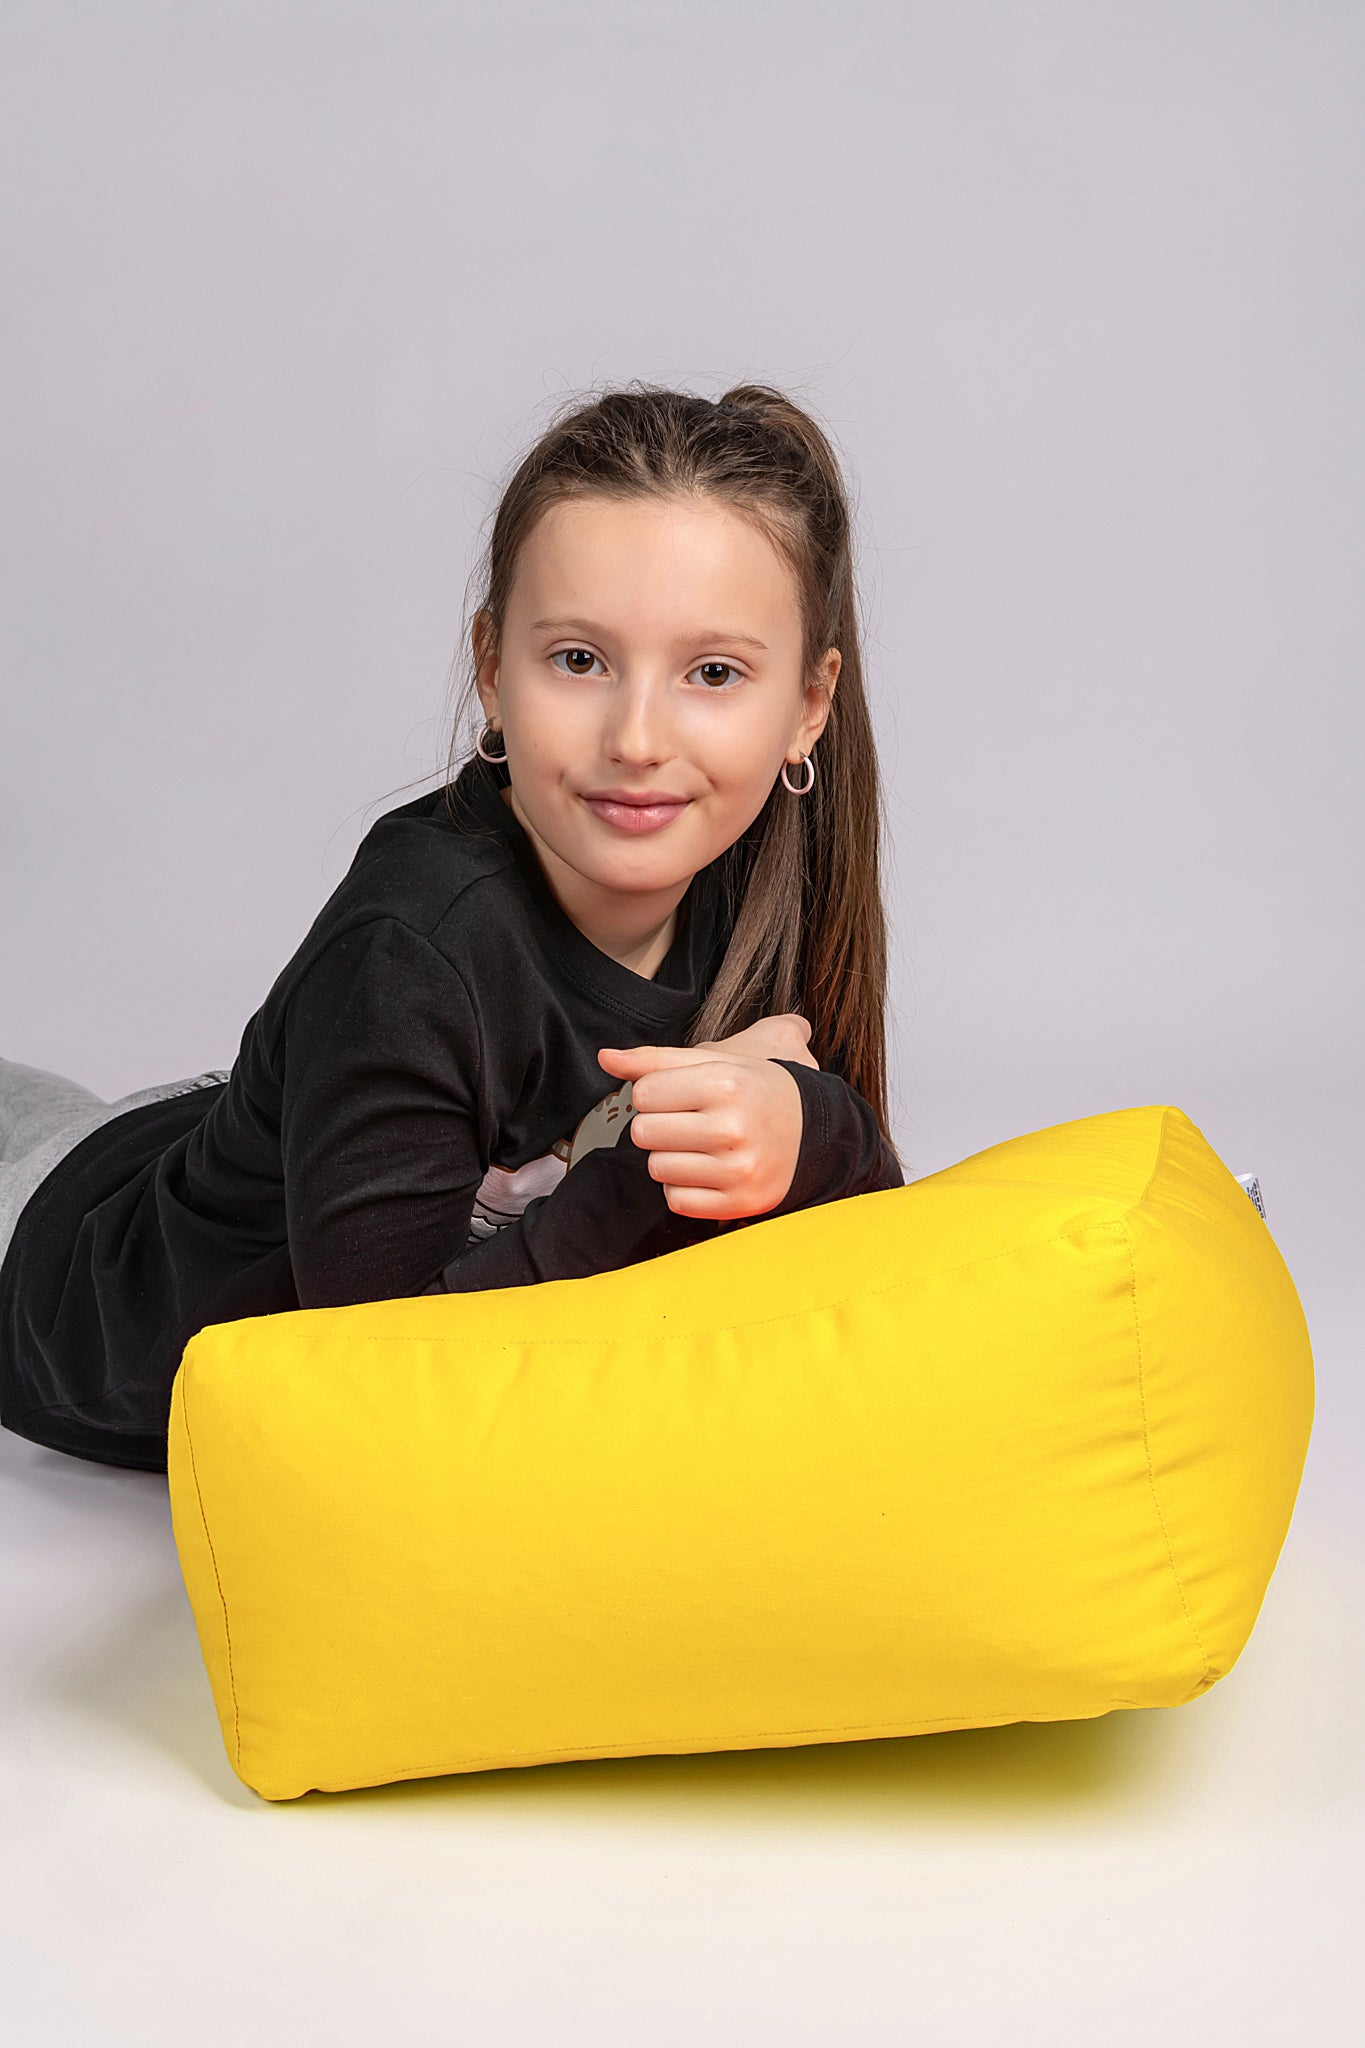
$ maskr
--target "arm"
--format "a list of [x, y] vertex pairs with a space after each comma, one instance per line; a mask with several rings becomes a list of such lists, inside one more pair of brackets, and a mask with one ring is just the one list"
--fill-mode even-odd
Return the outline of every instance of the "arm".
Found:
[[598, 1147], [579, 1160], [549, 1194], [532, 1199], [520, 1217], [452, 1259], [424, 1292], [461, 1292], [527, 1285], [546, 1280], [585, 1276], [630, 1265], [714, 1236], [720, 1227], [716, 1219], [680, 1217], [669, 1208], [663, 1185], [649, 1174], [649, 1153], [628, 1137], [628, 1124], [615, 1145]]
[[473, 1007], [459, 972], [420, 934], [390, 916], [339, 932], [311, 964], [288, 1000], [284, 1026], [284, 1074], [281, 1134], [288, 1245], [300, 1306], [329, 1306], [417, 1295], [465, 1240], [483, 1167], [479, 1127], [480, 1035]]
[[521, 1218], [452, 1260], [424, 1292], [475, 1291], [614, 1270], [776, 1215], [860, 1193], [904, 1185], [901, 1167], [883, 1137], [869, 1103], [838, 1076], [795, 1061], [780, 1060], [795, 1076], [802, 1097], [803, 1135], [793, 1180], [783, 1201], [764, 1214], [726, 1220], [679, 1216], [669, 1207], [662, 1183], [649, 1174], [649, 1152], [631, 1140], [627, 1123], [614, 1146], [597, 1148], [579, 1161], [552, 1192], [529, 1203]]

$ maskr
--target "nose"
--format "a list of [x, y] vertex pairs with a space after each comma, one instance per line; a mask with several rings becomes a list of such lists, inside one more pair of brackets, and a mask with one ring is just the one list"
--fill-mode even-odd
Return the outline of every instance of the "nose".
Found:
[[666, 699], [666, 684], [641, 678], [627, 680], [609, 701], [603, 737], [603, 749], [607, 758], [642, 765], [655, 763], [668, 757], [674, 751]]

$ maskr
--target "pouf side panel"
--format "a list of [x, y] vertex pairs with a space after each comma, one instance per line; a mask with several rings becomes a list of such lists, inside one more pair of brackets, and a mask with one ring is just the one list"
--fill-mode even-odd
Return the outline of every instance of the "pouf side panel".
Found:
[[1141, 1352], [1153, 1485], [1177, 1574], [1206, 1662], [1203, 1690], [1231, 1670], [1251, 1634], [1290, 1525], [1311, 1435], [1314, 1407], [1313, 1354], [1301, 1302], [1270, 1229], [1205, 1137], [1182, 1111], [1171, 1109], [1166, 1122], [1161, 1161], [1148, 1190], [1126, 1222], [1132, 1249], [1134, 1314]]
[[[1077, 1718], [1188, 1695], [1189, 1640], [1149, 1497], [1135, 1374], [1125, 1232], [1115, 1224], [1007, 1248], [996, 1256], [762, 1325], [605, 1346], [566, 1338], [465, 1352], [448, 1339], [347, 1344], [336, 1320], [275, 1318], [200, 1333], [190, 1368], [198, 1470], [231, 1619], [244, 1778], [266, 1797], [551, 1760], [861, 1739], [1025, 1719]], [[880, 1253], [890, 1253], [904, 1213], [884, 1205]]]
[[186, 1414], [186, 1375], [184, 1358], [173, 1382], [168, 1429], [168, 1487], [174, 1539], [227, 1756], [240, 1777], [241, 1773], [240, 1738], [228, 1616], [204, 1505], [200, 1492]]

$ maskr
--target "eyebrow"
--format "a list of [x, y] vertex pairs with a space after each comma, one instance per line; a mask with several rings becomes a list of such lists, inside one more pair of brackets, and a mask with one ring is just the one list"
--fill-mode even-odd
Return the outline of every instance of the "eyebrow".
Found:
[[[758, 652], [770, 651], [765, 643], [753, 636], [734, 631], [710, 630], [688, 634], [688, 639], [695, 644], [720, 644], [743, 645]], [[581, 632], [590, 637], [601, 638], [606, 637], [593, 622], [576, 618], [546, 619], [533, 620], [530, 630], [534, 632]]]

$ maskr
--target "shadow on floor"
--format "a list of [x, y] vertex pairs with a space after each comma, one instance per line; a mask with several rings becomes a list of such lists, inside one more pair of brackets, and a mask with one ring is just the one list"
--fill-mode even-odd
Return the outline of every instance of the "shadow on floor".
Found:
[[396, 1806], [411, 1801], [486, 1799], [551, 1801], [555, 1809], [612, 1802], [661, 1824], [831, 1822], [904, 1832], [916, 1824], [1031, 1825], [1059, 1817], [1097, 1819], [1152, 1806], [1169, 1788], [1177, 1742], [1168, 1714], [1120, 1712], [1088, 1721], [1014, 1724], [997, 1728], [752, 1750], [580, 1761], [452, 1775], [336, 1794], [309, 1793], [296, 1805], [333, 1808], [353, 1801]]
[[225, 1750], [189, 1604], [172, 1549], [167, 1558], [163, 1586], [123, 1605], [97, 1633], [91, 1632], [46, 1666], [36, 1689], [64, 1710], [114, 1727], [120, 1735], [179, 1763], [211, 1794], [233, 1806], [260, 1807], [259, 1798], [234, 1775]]
[[[406, 1809], [415, 1802], [534, 1801], [553, 1810], [606, 1804], [665, 1822], [814, 1819], [906, 1828], [918, 1819], [1031, 1823], [1061, 1813], [1098, 1819], [1161, 1801], [1185, 1774], [1191, 1719], [1208, 1710], [1200, 1699], [1175, 1710], [1119, 1711], [1088, 1721], [1033, 1723], [916, 1736], [750, 1750], [586, 1760], [456, 1774], [340, 1793], [311, 1793], [280, 1807], [342, 1810], [357, 1801]], [[43, 1673], [42, 1690], [64, 1708], [117, 1727], [121, 1734], [177, 1760], [213, 1797], [247, 1809], [268, 1805], [238, 1780], [227, 1759], [189, 1605], [172, 1551], [167, 1551], [162, 1585], [129, 1603]]]

